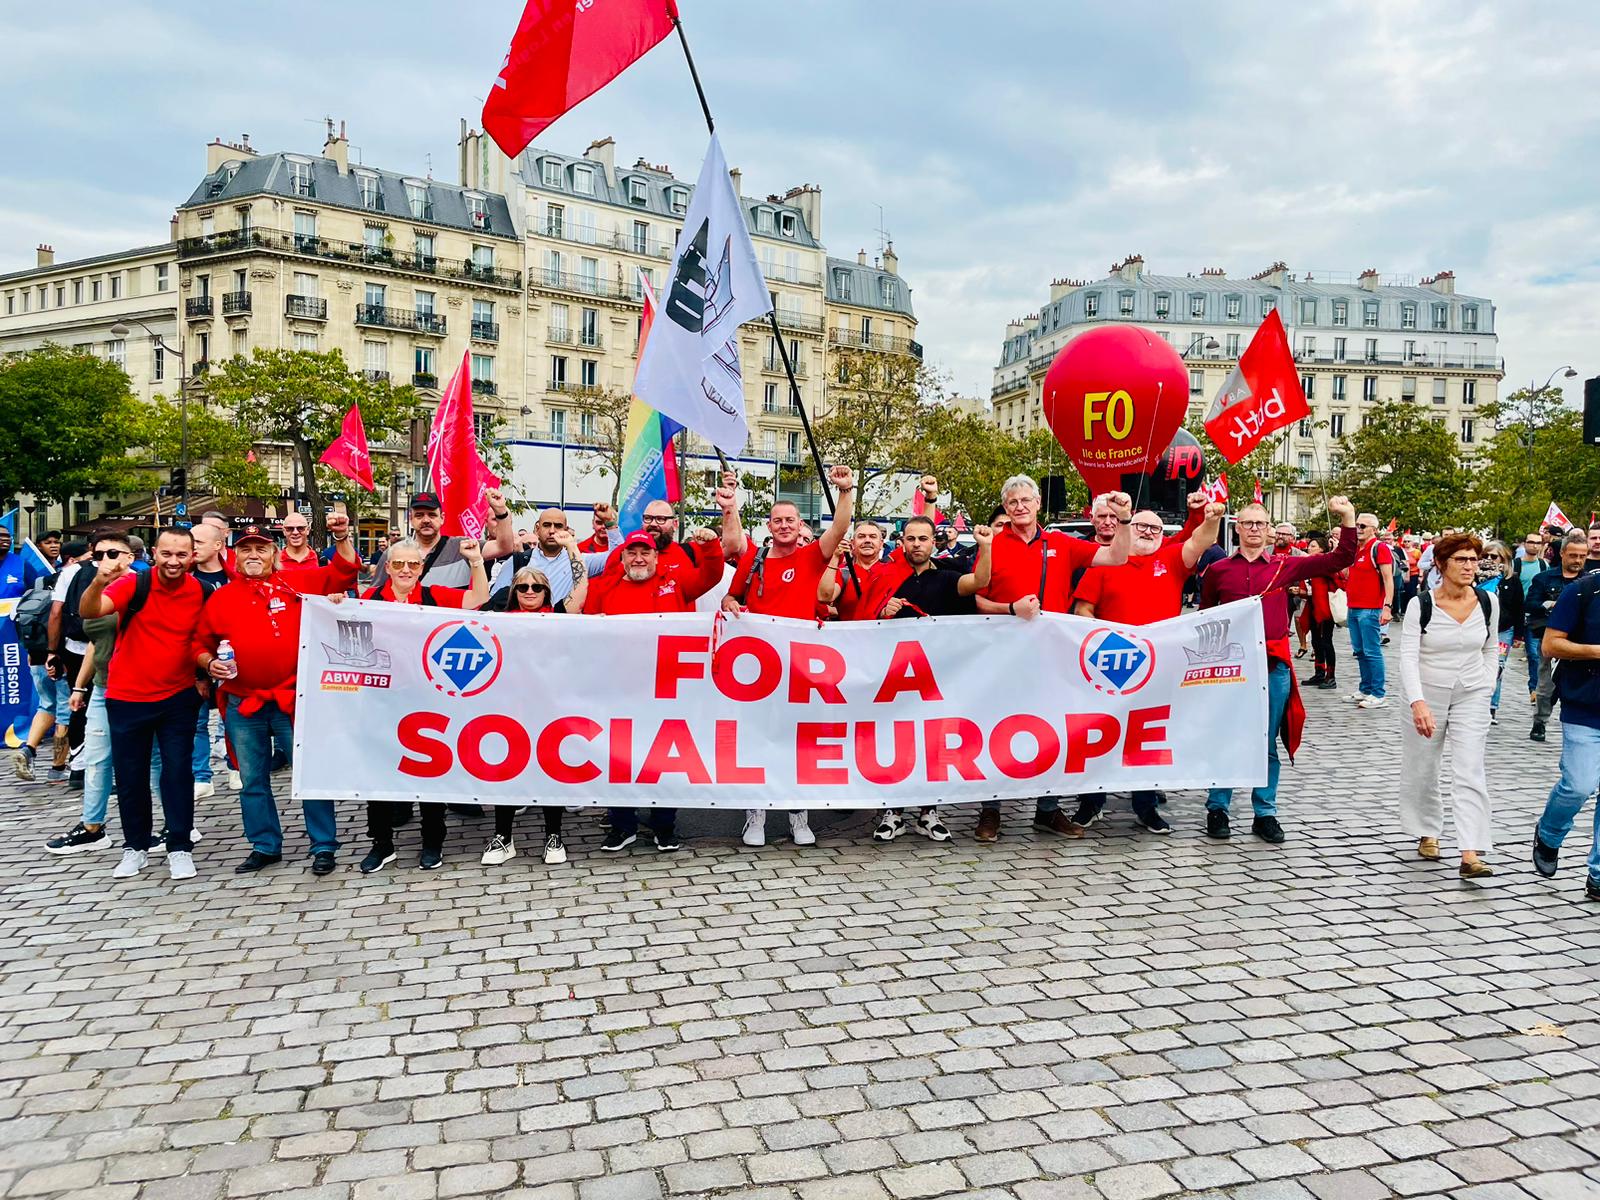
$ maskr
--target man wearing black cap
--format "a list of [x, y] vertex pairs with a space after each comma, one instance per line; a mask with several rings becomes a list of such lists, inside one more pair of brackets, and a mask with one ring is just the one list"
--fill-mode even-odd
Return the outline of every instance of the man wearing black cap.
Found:
[[[472, 567], [460, 552], [460, 536], [443, 537], [440, 532], [443, 520], [438, 497], [434, 492], [417, 492], [411, 500], [410, 511], [413, 538], [421, 548], [424, 558], [424, 571], [418, 583], [424, 586], [440, 586], [465, 589], [471, 586]], [[490, 524], [482, 543], [482, 556], [485, 563], [514, 554], [518, 548], [516, 533], [503, 493], [497, 489], [486, 489], [485, 495], [490, 511]], [[387, 580], [386, 554], [378, 563], [373, 578], [373, 586], [381, 587]]]
[[[337, 594], [353, 585], [360, 563], [348, 535], [336, 540], [337, 553], [327, 566], [283, 572], [276, 570], [276, 547], [272, 537], [254, 526], [242, 530], [234, 540], [237, 576], [212, 595], [204, 607], [191, 644], [195, 664], [216, 682], [219, 706], [240, 773], [239, 796], [243, 827], [253, 849], [235, 872], [252, 873], [282, 860], [283, 834], [271, 787], [272, 743], [283, 749], [292, 745], [292, 719], [303, 594]], [[315, 875], [331, 873], [338, 844], [333, 802], [326, 800], [305, 800], [303, 806]], [[233, 658], [217, 658], [217, 651], [224, 640], [232, 647]]]

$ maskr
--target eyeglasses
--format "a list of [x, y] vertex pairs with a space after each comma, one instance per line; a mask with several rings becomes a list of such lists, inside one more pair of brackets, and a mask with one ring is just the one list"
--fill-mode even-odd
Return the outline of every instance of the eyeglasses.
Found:
[[643, 524], [669, 524], [676, 518], [671, 514], [645, 514], [642, 518]]
[[413, 562], [403, 561], [389, 561], [388, 568], [391, 572], [396, 571], [420, 571], [422, 568], [421, 560]]
[[1447, 560], [1451, 563], [1476, 566], [1481, 559], [1475, 556], [1456, 555]]
[[1269, 522], [1262, 520], [1241, 520], [1236, 522], [1238, 527], [1248, 529], [1264, 529], [1268, 527]]
[[513, 589], [516, 593], [523, 594], [537, 593], [541, 592], [546, 593], [549, 591], [548, 587], [538, 584], [525, 583], [513, 585]]
[[1134, 523], [1131, 527], [1133, 532], [1148, 536], [1160, 534], [1163, 530], [1162, 526], [1158, 524]]
[[118, 549], [111, 550], [99, 550], [92, 552], [91, 557], [92, 561], [99, 562], [106, 559], [115, 561], [128, 552]]

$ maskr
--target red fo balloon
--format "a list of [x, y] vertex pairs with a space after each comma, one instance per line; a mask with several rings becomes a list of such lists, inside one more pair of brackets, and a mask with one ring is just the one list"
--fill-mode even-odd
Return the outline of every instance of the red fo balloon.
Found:
[[1070, 340], [1055, 357], [1043, 382], [1042, 403], [1045, 419], [1093, 495], [1120, 489], [1122, 475], [1144, 473], [1167, 448], [1180, 427], [1188, 405], [1188, 375], [1181, 356], [1164, 340], [1142, 328], [1130, 325], [1112, 325], [1093, 329]]

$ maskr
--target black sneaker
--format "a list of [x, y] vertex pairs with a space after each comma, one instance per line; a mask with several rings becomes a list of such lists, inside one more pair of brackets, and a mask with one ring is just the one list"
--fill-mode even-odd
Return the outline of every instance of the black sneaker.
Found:
[[1585, 894], [1587, 899], [1600, 901], [1600, 879], [1590, 876], [1587, 880]]
[[1550, 878], [1555, 875], [1557, 869], [1559, 849], [1544, 844], [1536, 832], [1532, 852], [1532, 860], [1535, 870], [1543, 877]]
[[1532, 726], [1529, 736], [1531, 741], [1543, 743], [1546, 739], [1546, 729], [1545, 722], [1535, 721]]
[[1135, 812], [1136, 823], [1146, 830], [1158, 834], [1166, 834], [1171, 832], [1172, 827], [1170, 823], [1157, 812], [1153, 810], [1147, 813]]
[[1223, 840], [1231, 837], [1231, 831], [1228, 811], [1224, 809], [1208, 809], [1206, 835], [1214, 839]]
[[1105, 806], [1103, 802], [1097, 804], [1092, 801], [1080, 801], [1072, 819], [1074, 823], [1084, 828], [1088, 828], [1098, 821], [1103, 814]]
[[80, 791], [84, 790], [85, 784], [85, 772], [81, 770], [74, 770], [70, 772], [68, 783], [69, 789], [75, 791]]
[[1272, 816], [1255, 817], [1252, 824], [1252, 833], [1262, 840], [1272, 844], [1282, 844], [1285, 840], [1285, 835], [1276, 817]]
[[607, 835], [601, 846], [601, 850], [612, 852], [619, 851], [633, 844], [636, 840], [636, 833], [623, 833], [613, 828]]
[[396, 854], [392, 846], [379, 847], [375, 845], [359, 865], [360, 871], [365, 874], [377, 872], [395, 861]]
[[281, 862], [282, 854], [267, 854], [253, 849], [245, 860], [234, 869], [236, 874], [245, 874], [257, 872], [267, 867]]
[[424, 870], [434, 870], [439, 868], [443, 865], [442, 848], [424, 848], [419, 855], [419, 867]]
[[1318, 690], [1338, 690], [1339, 685], [1336, 679], [1330, 678], [1316, 685]]
[[674, 831], [669, 829], [665, 831], [656, 830], [654, 834], [654, 841], [656, 849], [661, 852], [672, 852], [678, 850], [681, 844]]
[[324, 851], [313, 854], [312, 873], [318, 876], [324, 876], [332, 873], [336, 866], [334, 853], [330, 851]]
[[46, 851], [54, 855], [63, 856], [95, 848], [107, 844], [108, 837], [103, 826], [99, 829], [91, 831], [81, 822], [66, 834], [49, 840], [45, 845]]

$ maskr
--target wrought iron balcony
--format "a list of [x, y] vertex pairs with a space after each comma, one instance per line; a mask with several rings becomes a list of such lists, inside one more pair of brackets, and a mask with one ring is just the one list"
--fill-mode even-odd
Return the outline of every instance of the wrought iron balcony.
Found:
[[549, 344], [568, 345], [573, 341], [571, 330], [567, 328], [548, 328], [546, 340]]
[[474, 394], [497, 395], [497, 385], [493, 380], [473, 378], [471, 382], [471, 389]]
[[471, 323], [471, 337], [476, 340], [485, 341], [499, 341], [499, 324], [491, 321], [483, 321], [474, 319]]
[[251, 293], [247, 290], [226, 293], [222, 297], [222, 311], [225, 316], [232, 315], [248, 315], [251, 311]]
[[390, 379], [390, 372], [385, 369], [375, 369], [369, 368], [363, 370], [362, 374], [368, 380], [374, 382], [388, 382]]
[[[782, 358], [777, 355], [764, 355], [761, 364], [763, 372], [781, 375], [785, 374]], [[808, 374], [803, 358], [794, 358], [791, 364], [796, 378], [805, 378]]]
[[290, 294], [286, 298], [286, 316], [326, 321], [327, 317], [327, 301], [323, 298]]
[[213, 298], [209, 295], [187, 299], [185, 303], [185, 314], [187, 318], [192, 319], [210, 318], [213, 314]]
[[810, 332], [821, 332], [823, 328], [822, 317], [791, 311], [786, 311], [780, 308], [777, 313], [777, 320], [780, 327], [800, 330]]
[[625, 288], [599, 277], [545, 268], [534, 268], [529, 271], [530, 286], [557, 291], [610, 298], [627, 299], [638, 299], [632, 286]]
[[906, 354], [921, 360], [924, 354], [921, 344], [911, 339], [878, 334], [865, 334], [855, 330], [835, 327], [828, 331], [828, 340], [830, 345], [854, 349], [868, 349], [897, 354]]
[[600, 349], [603, 345], [603, 339], [597, 330], [589, 333], [580, 332], [577, 343], [581, 348]]
[[388, 246], [323, 238], [314, 234], [251, 227], [203, 236], [179, 239], [177, 256], [184, 261], [200, 258], [240, 254], [255, 251], [293, 255], [337, 262], [357, 263], [436, 277], [465, 279], [501, 288], [521, 289], [521, 272], [477, 264], [471, 260], [451, 259], [430, 255], [419, 255]]
[[401, 330], [435, 336], [443, 336], [446, 330], [446, 318], [441, 314], [417, 312], [388, 306], [361, 303], [357, 305], [355, 320], [356, 324]]
[[438, 382], [437, 377], [434, 373], [426, 372], [415, 372], [412, 377], [412, 386], [419, 388], [432, 389], [437, 387]]

